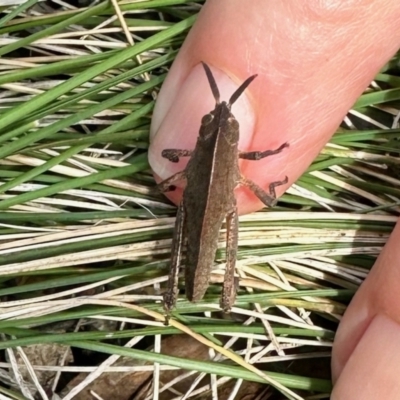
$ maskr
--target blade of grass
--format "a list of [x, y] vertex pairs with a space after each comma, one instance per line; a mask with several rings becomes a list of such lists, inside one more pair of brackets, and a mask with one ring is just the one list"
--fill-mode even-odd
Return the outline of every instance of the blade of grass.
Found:
[[41, 30], [31, 35], [9, 44], [1, 48], [0, 49], [0, 56], [4, 56], [4, 55], [22, 47], [24, 47], [35, 41], [45, 37], [47, 37], [61, 31], [65, 28], [74, 24], [78, 24], [79, 22], [88, 18], [92, 15], [98, 15], [107, 8], [107, 2], [102, 3], [97, 5], [89, 8], [76, 14], [69, 18], [62, 21], [57, 24]]
[[11, 20], [18, 15], [29, 8], [34, 5], [39, 1], [37, 0], [28, 0], [24, 2], [23, 2], [17, 7], [0, 19], [0, 28], [6, 24], [7, 22]]
[[116, 168], [100, 172], [83, 177], [68, 180], [68, 181], [57, 183], [51, 186], [31, 192], [29, 192], [7, 199], [0, 201], [0, 209], [3, 210], [17, 204], [21, 204], [42, 197], [47, 197], [59, 193], [61, 193], [66, 190], [80, 187], [84, 187], [90, 184], [103, 181], [107, 179], [111, 179], [134, 174], [135, 173], [149, 168], [147, 157], [147, 154], [142, 154], [134, 157], [134, 164], [124, 167]]
[[[154, 46], [185, 31], [192, 26], [196, 19], [195, 15], [186, 20], [182, 21], [162, 32], [156, 34], [132, 47], [126, 49], [97, 65], [92, 66], [83, 72], [71, 78], [67, 81], [59, 85], [40, 95], [36, 96], [34, 100], [20, 105], [5, 113], [0, 120], [0, 130], [23, 118], [30, 113], [37, 110], [75, 88], [110, 69], [117, 66], [128, 59], [132, 58]], [[4, 158], [6, 155], [11, 154], [22, 148], [17, 141], [11, 144], [8, 144], [0, 149], [0, 158]]]
[[[150, 89], [160, 84], [163, 80], [165, 76], [159, 76], [143, 84], [137, 86], [131, 89], [116, 95], [103, 102], [87, 108], [80, 112], [58, 122], [48, 127], [38, 131], [33, 135], [24, 137], [18, 142], [26, 142], [33, 139], [37, 136], [43, 138], [44, 136], [43, 131], [45, 131], [45, 135], [51, 134], [63, 128], [71, 125], [76, 122], [80, 121], [101, 111], [109, 108]], [[87, 144], [82, 144], [77, 146], [74, 146], [57, 156], [50, 159], [50, 160], [35, 168], [6, 183], [0, 187], [0, 194], [39, 175], [73, 156], [86, 148]], [[138, 118], [147, 114], [152, 108], [154, 104], [150, 103], [130, 115], [130, 120]], [[115, 130], [115, 125], [95, 136], [109, 135], [110, 131]], [[25, 143], [24, 147], [29, 144]], [[112, 137], [109, 137], [111, 142]]]

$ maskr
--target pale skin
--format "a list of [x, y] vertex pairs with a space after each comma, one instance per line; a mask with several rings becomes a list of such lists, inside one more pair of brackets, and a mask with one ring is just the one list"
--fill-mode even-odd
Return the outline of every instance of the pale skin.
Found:
[[[247, 151], [276, 148], [283, 142], [288, 142], [291, 146], [280, 154], [257, 162], [243, 161], [242, 169], [247, 177], [264, 187], [283, 174], [289, 177], [288, 185], [277, 188], [278, 196], [302, 174], [334, 132], [347, 111], [384, 64], [400, 48], [400, 2], [396, 0], [333, 0], [300, 2], [296, 0], [274, 1], [209, 0], [173, 66], [158, 100], [152, 127], [152, 145], [150, 149], [150, 163], [160, 181], [181, 170], [184, 164], [171, 162], [161, 157], [161, 150], [168, 148], [192, 148], [198, 134], [198, 122], [211, 106], [199, 63], [203, 60], [212, 66], [223, 97], [227, 97], [248, 76], [258, 72], [257, 84], [248, 89], [246, 99], [236, 105], [242, 110], [241, 115], [236, 115], [241, 127], [240, 150]], [[400, 362], [400, 253], [400, 226], [397, 225], [370, 274], [355, 296], [340, 325], [335, 341], [332, 364], [335, 387], [331, 399], [396, 399], [400, 390], [400, 381], [397, 373]], [[237, 198], [239, 213], [246, 213], [259, 209], [262, 203], [245, 188], [238, 191]], [[174, 202], [179, 203], [181, 191], [177, 190], [169, 196]]]

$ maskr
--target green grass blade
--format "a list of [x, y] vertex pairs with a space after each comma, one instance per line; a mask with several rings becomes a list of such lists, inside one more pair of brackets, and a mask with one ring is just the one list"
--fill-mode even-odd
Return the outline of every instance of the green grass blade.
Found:
[[[134, 57], [143, 52], [170, 38], [182, 33], [192, 26], [196, 19], [196, 15], [180, 22], [165, 31], [158, 33], [143, 41], [133, 46], [126, 49], [97, 65], [92, 66], [83, 72], [71, 78], [67, 81], [52, 89], [40, 95], [36, 96], [34, 100], [23, 104], [5, 113], [0, 120], [0, 130], [5, 128], [23, 118], [30, 113], [39, 109], [84, 83], [129, 59]], [[17, 144], [13, 144], [14, 151], [20, 148]]]

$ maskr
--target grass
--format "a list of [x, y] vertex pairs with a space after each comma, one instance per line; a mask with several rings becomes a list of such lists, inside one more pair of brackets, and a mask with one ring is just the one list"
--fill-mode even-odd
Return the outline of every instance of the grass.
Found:
[[[265, 210], [241, 217], [238, 262], [241, 285], [233, 315], [222, 316], [217, 305], [223, 277], [223, 233], [209, 292], [203, 301], [193, 305], [182, 296], [169, 326], [164, 326], [161, 296], [167, 277], [175, 209], [156, 189], [147, 163], [148, 134], [154, 98], [201, 5], [201, 1], [167, 0], [102, 2], [80, 10], [61, 1], [47, 4], [32, 0], [0, 9], [0, 263], [0, 325], [2, 358], [0, 394], [10, 399], [48, 398], [48, 390], [55, 387], [65, 400], [81, 396], [88, 388], [104, 398], [111, 398], [94, 385], [119, 371], [145, 384], [144, 375], [152, 383], [140, 398], [181, 398], [182, 394], [228, 399], [257, 382], [257, 390], [275, 398], [306, 399], [330, 398], [329, 359], [335, 330], [348, 302], [367, 274], [396, 222], [400, 207], [398, 125], [400, 90], [397, 55], [378, 75], [351, 110], [339, 130], [303, 176], [288, 191], [274, 210]], [[39, 362], [37, 355], [55, 349], [58, 359]], [[80, 373], [81, 381], [69, 383], [71, 372]], [[169, 376], [179, 367], [188, 372]], [[73, 347], [76, 361], [67, 362]], [[77, 354], [83, 357], [84, 363], [76, 363]], [[47, 381], [41, 376], [45, 372], [52, 374]]]

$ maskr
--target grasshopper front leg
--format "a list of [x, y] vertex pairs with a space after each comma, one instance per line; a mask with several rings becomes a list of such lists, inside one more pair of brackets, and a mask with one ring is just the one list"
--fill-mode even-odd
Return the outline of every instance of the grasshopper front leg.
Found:
[[234, 277], [237, 254], [238, 240], [238, 216], [236, 204], [235, 203], [234, 209], [226, 215], [226, 228], [227, 232], [226, 243], [226, 268], [225, 273], [222, 293], [220, 301], [220, 305], [224, 312], [229, 312], [235, 301], [238, 284], [238, 279]]
[[161, 182], [157, 185], [158, 189], [162, 192], [166, 192], [169, 191], [174, 190], [173, 184], [176, 182], [186, 179], [186, 174], [185, 170], [184, 170], [175, 174]]
[[161, 154], [163, 158], [165, 158], [172, 162], [176, 163], [178, 162], [180, 157], [189, 157], [193, 154], [193, 150], [173, 149], [164, 149]]
[[172, 242], [171, 254], [171, 261], [168, 280], [167, 283], [167, 289], [163, 296], [164, 306], [167, 316], [167, 321], [171, 311], [175, 306], [178, 294], [178, 282], [179, 272], [185, 239], [184, 229], [185, 223], [185, 214], [183, 202], [181, 202], [178, 209], [175, 224], [174, 234]]
[[258, 151], [248, 152], [239, 152], [239, 158], [243, 159], [252, 160], [259, 160], [269, 156], [277, 154], [281, 152], [284, 148], [289, 147], [289, 143], [284, 143], [278, 148], [274, 150], [267, 150], [262, 152]]

